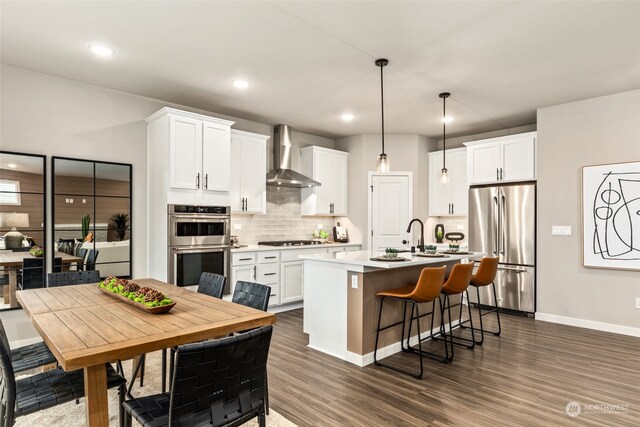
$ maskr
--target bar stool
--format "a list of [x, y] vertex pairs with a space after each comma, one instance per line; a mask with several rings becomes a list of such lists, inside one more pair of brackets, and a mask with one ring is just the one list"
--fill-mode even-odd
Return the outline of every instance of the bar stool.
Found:
[[[471, 277], [470, 285], [476, 288], [477, 300], [477, 306], [480, 322], [480, 340], [474, 343], [482, 346], [484, 338], [484, 331], [482, 317], [490, 313], [495, 312], [497, 317], [498, 329], [497, 331], [486, 331], [492, 333], [496, 336], [499, 336], [501, 332], [501, 326], [495, 284], [495, 278], [497, 273], [499, 258], [497, 257], [493, 258], [485, 257], [481, 261], [476, 274]], [[480, 288], [488, 285], [492, 285], [493, 291], [494, 303], [493, 308], [483, 313], [482, 311], [480, 299]], [[467, 327], [463, 325], [469, 321], [460, 322], [462, 329]], [[473, 331], [478, 331], [477, 327], [474, 329], [471, 323], [471, 327]]]
[[460, 295], [461, 297], [460, 302], [452, 306], [455, 307], [460, 306], [460, 311], [462, 311], [462, 294], [466, 292], [468, 300], [468, 287], [472, 276], [474, 264], [470, 263], [454, 265], [447, 280], [442, 288], [441, 293], [444, 297], [443, 306], [443, 312], [446, 307], [449, 319], [449, 332], [446, 332], [444, 325], [444, 312], [442, 320], [443, 324], [440, 335], [442, 335], [445, 341], [445, 346], [448, 336], [451, 347], [451, 352], [449, 361], [453, 361], [453, 344], [465, 346], [469, 349], [473, 349], [475, 345], [474, 331], [470, 305], [468, 305], [469, 320], [472, 330], [472, 338], [470, 339], [459, 336], [454, 336], [452, 332], [451, 301], [451, 296]]
[[[378, 366], [383, 366], [402, 373], [413, 376], [418, 379], [421, 379], [423, 374], [423, 356], [430, 354], [424, 351], [423, 352], [421, 342], [430, 337], [422, 339], [420, 328], [419, 319], [431, 313], [433, 325], [433, 317], [435, 309], [435, 301], [439, 299], [439, 294], [444, 282], [444, 278], [446, 266], [434, 268], [424, 268], [421, 272], [418, 280], [416, 286], [407, 286], [385, 291], [378, 292], [376, 296], [381, 297], [377, 326], [374, 353], [374, 363]], [[381, 363], [377, 358], [378, 345], [380, 332], [397, 326], [402, 324], [401, 341], [401, 348], [405, 351], [412, 351], [409, 345], [410, 335], [410, 327], [407, 336], [407, 347], [404, 347], [404, 338], [406, 323], [406, 308], [409, 303], [413, 304], [409, 321], [409, 326], [413, 320], [415, 320], [418, 333], [418, 348], [415, 352], [420, 356], [420, 368], [419, 372], [413, 372], [386, 364]], [[381, 327], [381, 320], [384, 302], [388, 298], [394, 300], [403, 302], [403, 317], [400, 321]], [[432, 308], [430, 312], [420, 315], [418, 307], [420, 303], [428, 303], [432, 302]], [[440, 310], [442, 316], [442, 305], [439, 303]], [[448, 352], [445, 357], [448, 359]], [[413, 315], [415, 309], [416, 316]]]

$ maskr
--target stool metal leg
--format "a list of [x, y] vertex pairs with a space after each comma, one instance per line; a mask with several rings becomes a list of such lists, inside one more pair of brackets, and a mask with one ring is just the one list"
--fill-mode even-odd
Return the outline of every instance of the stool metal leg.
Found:
[[501, 332], [501, 327], [499, 311], [497, 299], [497, 295], [496, 291], [495, 282], [492, 282], [493, 291], [494, 297], [495, 309], [497, 318], [498, 326], [498, 331], [492, 333], [496, 336], [499, 336]]

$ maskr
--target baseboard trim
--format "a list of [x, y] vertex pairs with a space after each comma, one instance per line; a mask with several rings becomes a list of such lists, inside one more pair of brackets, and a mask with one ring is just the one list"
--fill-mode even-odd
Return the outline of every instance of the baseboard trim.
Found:
[[42, 338], [38, 337], [33, 337], [33, 338], [11, 341], [9, 344], [12, 349], [29, 345], [34, 344], [40, 342], [42, 342]]
[[595, 321], [556, 315], [545, 313], [535, 312], [535, 319], [547, 322], [560, 324], [613, 333], [636, 337], [640, 337], [640, 328], [637, 328], [626, 326]]
[[273, 306], [268, 308], [268, 312], [276, 314], [279, 313], [298, 309], [303, 308], [303, 303], [301, 300], [300, 302], [296, 302], [279, 305]]

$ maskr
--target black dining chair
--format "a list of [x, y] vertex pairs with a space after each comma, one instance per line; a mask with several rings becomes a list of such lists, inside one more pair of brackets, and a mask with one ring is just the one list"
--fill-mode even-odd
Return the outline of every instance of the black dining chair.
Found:
[[226, 282], [226, 277], [222, 275], [214, 273], [203, 272], [200, 278], [197, 291], [199, 293], [204, 294], [221, 299], [223, 295], [224, 289]]
[[260, 427], [266, 426], [264, 394], [267, 361], [272, 332], [270, 325], [230, 337], [179, 346], [176, 352], [174, 371], [170, 392], [126, 400], [123, 405], [126, 414], [125, 425], [130, 427], [133, 416], [142, 426], [176, 426], [181, 425], [234, 426], [242, 424], [257, 416]]
[[100, 282], [100, 272], [97, 270], [90, 270], [86, 271], [73, 271], [54, 273], [49, 273], [47, 276], [47, 287], [55, 287], [71, 285], [88, 284]]
[[[79, 370], [66, 372], [59, 368], [16, 380], [9, 343], [4, 328], [0, 328], [0, 425], [9, 427], [15, 424], [15, 418], [49, 408], [84, 397], [84, 378], [83, 371]], [[126, 380], [121, 376], [117, 374], [110, 364], [105, 364], [107, 383], [108, 388], [119, 387], [120, 401], [120, 425], [124, 423], [124, 410], [122, 406], [125, 392], [124, 387]]]
[[[11, 350], [11, 355], [12, 365], [14, 373], [21, 373], [36, 368], [55, 363], [57, 362], [55, 357], [48, 348], [44, 342], [39, 342], [32, 344], [12, 349]], [[7, 336], [2, 322], [0, 319], [0, 335]]]
[[88, 250], [85, 248], [79, 248], [75, 256], [82, 258], [82, 260], [77, 262], [76, 265], [76, 270], [80, 271], [84, 269], [84, 263]]
[[44, 284], [43, 282], [44, 262], [43, 258], [24, 258], [22, 262], [22, 277], [21, 290], [31, 289], [42, 288]]
[[95, 266], [99, 252], [99, 250], [91, 249], [91, 251], [90, 249], [86, 258], [86, 270], [95, 270]]

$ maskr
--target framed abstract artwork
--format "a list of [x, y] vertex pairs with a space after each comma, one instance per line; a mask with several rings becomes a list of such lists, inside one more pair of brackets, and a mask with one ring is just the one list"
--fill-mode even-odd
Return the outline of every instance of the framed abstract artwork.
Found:
[[583, 256], [583, 267], [631, 270], [640, 270], [640, 162], [586, 166], [582, 166]]

